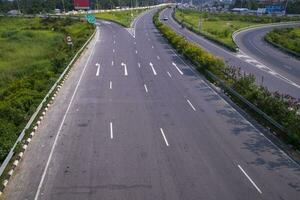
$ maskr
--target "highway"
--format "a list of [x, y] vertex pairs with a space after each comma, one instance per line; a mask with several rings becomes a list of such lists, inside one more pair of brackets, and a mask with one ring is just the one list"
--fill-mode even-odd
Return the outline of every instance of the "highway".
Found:
[[[243, 52], [234, 53], [192, 32], [187, 29], [182, 29], [180, 25], [172, 18], [172, 9], [171, 8], [164, 10], [161, 14], [161, 18], [168, 17], [169, 20], [163, 22], [175, 30], [175, 31], [183, 36], [190, 41], [196, 43], [209, 52], [215, 55], [224, 59], [228, 65], [236, 67], [240, 67], [242, 71], [248, 74], [253, 74], [256, 78], [257, 84], [265, 86], [271, 91], [278, 91], [283, 94], [289, 94], [296, 98], [300, 98], [300, 79], [294, 76], [289, 75], [293, 73], [283, 73], [282, 71], [265, 64], [247, 54]], [[295, 69], [298, 65], [294, 66]]]
[[276, 28], [282, 28], [295, 27], [300, 26], [300, 22], [296, 23], [281, 25], [277, 25], [261, 27], [247, 30], [241, 32], [236, 35], [235, 40], [240, 49], [244, 54], [249, 55], [256, 60], [257, 60], [280, 74], [297, 83], [300, 83], [300, 60], [289, 55], [285, 53], [274, 47], [264, 40], [265, 35], [269, 32]]
[[244, 199], [297, 200], [300, 194], [300, 167], [272, 143], [256, 128], [219, 95], [202, 76], [197, 73], [179, 56], [175, 53], [158, 32], [152, 22], [153, 11], [143, 14], [136, 23], [135, 38], [125, 29], [113, 23], [101, 21], [94, 39], [83, 56], [79, 60], [46, 116], [29, 146], [17, 172], [6, 188], [4, 194], [4, 199], [15, 200], [33, 199], [38, 200], [72, 200], [93, 199], [110, 200], [116, 199], [141, 200], [181, 200], [218, 199], [227, 200]]

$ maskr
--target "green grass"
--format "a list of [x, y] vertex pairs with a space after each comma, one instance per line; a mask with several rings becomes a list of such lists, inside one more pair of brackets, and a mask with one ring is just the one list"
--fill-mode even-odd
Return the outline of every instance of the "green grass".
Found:
[[300, 29], [299, 27], [297, 28], [293, 28], [279, 29], [275, 29], [267, 34], [266, 39], [278, 45], [291, 51], [295, 52], [300, 55]]
[[[67, 19], [12, 18], [0, 17], [0, 163], [2, 162], [26, 123], [41, 101], [75, 53], [86, 41], [93, 31], [93, 27], [89, 24]], [[65, 41], [66, 35], [70, 35], [73, 39], [74, 45], [73, 49], [69, 49]]]
[[[196, 32], [200, 31], [204, 36], [206, 36], [210, 39], [214, 40], [230, 48], [235, 49], [236, 45], [234, 43], [232, 39], [232, 35], [235, 31], [249, 26], [276, 22], [296, 20], [299, 20], [299, 18], [276, 17], [264, 16], [242, 15], [227, 13], [207, 13], [201, 12], [185, 9], [176, 9], [175, 17], [179, 22], [183, 22], [192, 28]], [[201, 31], [199, 25], [200, 17], [202, 22]]]
[[[125, 27], [130, 27], [130, 25], [135, 18], [141, 13], [145, 11], [147, 9], [137, 9], [130, 11], [131, 10], [122, 11], [108, 12], [104, 12], [95, 14], [96, 18], [101, 19], [112, 21], [113, 21], [122, 25]], [[132, 16], [131, 14], [132, 12]]]

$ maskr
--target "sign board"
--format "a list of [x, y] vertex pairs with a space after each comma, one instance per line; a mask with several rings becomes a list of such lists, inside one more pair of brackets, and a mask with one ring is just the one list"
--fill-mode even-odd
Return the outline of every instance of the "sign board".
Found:
[[73, 45], [73, 44], [71, 36], [67, 36], [66, 39], [66, 41], [69, 47], [72, 47]]
[[74, 0], [74, 8], [77, 10], [86, 10], [90, 8], [90, 5], [89, 0]]
[[94, 15], [89, 13], [89, 14], [86, 15], [86, 18], [89, 23], [94, 24], [95, 24], [96, 20], [95, 16]]

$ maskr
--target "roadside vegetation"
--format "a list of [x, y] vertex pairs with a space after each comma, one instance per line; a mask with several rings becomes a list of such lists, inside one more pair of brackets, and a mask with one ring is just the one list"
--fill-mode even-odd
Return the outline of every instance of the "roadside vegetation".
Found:
[[292, 53], [292, 54], [300, 56], [300, 29], [299, 27], [297, 28], [291, 28], [279, 29], [275, 29], [267, 34], [266, 36], [266, 40], [284, 50], [286, 49]]
[[[48, 91], [62, 72], [75, 53], [88, 39], [94, 30], [93, 26], [86, 23], [69, 19], [52, 19], [26, 18], [0, 17], [0, 163], [2, 163], [9, 151], [32, 114], [40, 103]], [[74, 44], [73, 48], [69, 48], [65, 40], [67, 35], [71, 36]]]
[[130, 25], [138, 15], [146, 10], [147, 9], [135, 9], [131, 11], [130, 10], [120, 11], [103, 12], [95, 14], [96, 18], [115, 22], [125, 27], [130, 27]]
[[300, 20], [300, 17], [288, 17], [280, 16], [282, 17], [270, 16], [266, 16], [244, 15], [229, 13], [211, 13], [201, 12], [193, 10], [187, 9], [176, 9], [175, 14], [175, 18], [178, 22], [182, 24], [191, 30], [208, 38], [226, 47], [231, 50], [235, 51], [237, 47], [232, 39], [232, 34], [239, 29], [254, 25], [287, 21], [293, 21]]
[[296, 148], [300, 149], [300, 116], [297, 112], [300, 108], [300, 100], [287, 95], [283, 95], [276, 92], [269, 92], [266, 88], [255, 84], [255, 77], [252, 75], [245, 75], [240, 73], [240, 69], [231, 67], [225, 64], [223, 60], [207, 52], [195, 44], [190, 42], [183, 37], [179, 35], [166, 25], [159, 21], [158, 13], [154, 16], [153, 20], [156, 26], [173, 47], [181, 54], [191, 61], [196, 66], [197, 70], [203, 73], [210, 81], [217, 82], [230, 94], [231, 99], [237, 103], [241, 107], [248, 112], [262, 123], [270, 126], [270, 124], [260, 115], [256, 113], [246, 104], [231, 91], [233, 90], [250, 102], [277, 122], [284, 127], [282, 131], [276, 127], [271, 127], [271, 128], [277, 132], [282, 139], [291, 144]]

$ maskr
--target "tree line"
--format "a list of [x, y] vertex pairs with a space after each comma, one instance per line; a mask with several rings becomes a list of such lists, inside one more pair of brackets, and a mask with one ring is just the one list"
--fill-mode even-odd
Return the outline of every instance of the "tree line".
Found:
[[[47, 13], [52, 12], [56, 9], [60, 9], [62, 10], [69, 11], [74, 9], [73, 0], [0, 0], [0, 13], [6, 13], [11, 10], [20, 10], [21, 13], [28, 14]], [[156, 4], [161, 0], [90, 0], [90, 5], [91, 9], [106, 9], [118, 7], [129, 7], [144, 6]]]

